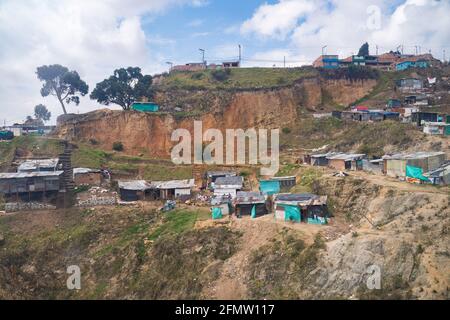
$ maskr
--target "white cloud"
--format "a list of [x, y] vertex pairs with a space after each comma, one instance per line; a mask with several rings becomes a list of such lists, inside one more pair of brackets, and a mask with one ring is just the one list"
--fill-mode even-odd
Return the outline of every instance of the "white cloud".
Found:
[[[0, 68], [3, 78], [0, 88], [0, 119], [6, 119], [8, 123], [20, 121], [33, 112], [33, 108], [36, 104], [43, 103], [48, 106], [53, 116], [52, 122], [62, 111], [54, 97], [41, 98], [40, 93], [41, 84], [34, 73], [39, 65], [59, 63], [73, 70], [77, 70], [92, 90], [97, 82], [109, 76], [115, 68], [130, 66], [140, 66], [145, 73], [154, 73], [166, 69], [163, 59], [151, 48], [152, 43], [165, 41], [170, 45], [170, 40], [158, 38], [147, 39], [142, 27], [142, 18], [149, 15], [160, 14], [172, 6], [185, 4], [195, 6], [204, 5], [205, 1], [183, 0], [132, 0], [128, 1], [116, 0], [93, 1], [83, 0], [66, 0], [62, 1], [50, 0], [37, 0], [21, 1], [8, 0], [0, 2]], [[78, 107], [72, 104], [67, 107], [69, 112], [87, 112], [100, 106], [85, 96]]]
[[312, 12], [315, 8], [314, 2], [309, 0], [281, 0], [276, 4], [264, 4], [257, 9], [252, 18], [244, 22], [241, 27], [241, 32], [244, 34], [254, 33], [266, 37], [285, 38], [287, 34], [295, 28], [299, 19]]
[[187, 25], [190, 27], [198, 27], [203, 25], [204, 21], [201, 19], [197, 19], [190, 21]]

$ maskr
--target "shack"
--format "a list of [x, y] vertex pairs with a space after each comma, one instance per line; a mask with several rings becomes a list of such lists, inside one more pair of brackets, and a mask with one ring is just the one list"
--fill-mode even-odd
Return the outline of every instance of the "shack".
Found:
[[432, 184], [439, 185], [450, 185], [450, 161], [446, 161], [445, 163], [440, 166], [440, 167], [429, 172], [424, 174], [424, 176], [428, 177], [428, 178]]
[[102, 174], [101, 170], [97, 169], [83, 168], [74, 168], [73, 171], [73, 179], [75, 183], [75, 185], [93, 185], [97, 186], [101, 184], [102, 182]]
[[153, 187], [151, 184], [144, 180], [135, 180], [133, 181], [119, 181], [118, 184], [120, 197], [122, 201], [128, 201], [126, 202], [132, 201], [145, 200], [148, 198]]
[[237, 193], [237, 196], [234, 202], [235, 211], [237, 216], [247, 215], [251, 215], [253, 217], [261, 216], [269, 213], [267, 207], [266, 200], [263, 194], [259, 192], [245, 192], [241, 191]]
[[442, 135], [449, 136], [450, 134], [450, 123], [438, 122], [423, 122], [423, 132], [427, 134], [434, 135]]
[[19, 165], [17, 169], [18, 172], [46, 172], [57, 171], [59, 162], [59, 158], [53, 158], [49, 159], [31, 159], [22, 161]]
[[237, 191], [240, 191], [243, 187], [243, 177], [241, 176], [228, 176], [226, 177], [220, 177], [216, 179], [213, 185], [214, 185], [214, 196], [219, 197], [226, 196], [230, 196], [231, 198], [235, 198], [237, 194]]
[[158, 181], [152, 181], [151, 186], [152, 191], [153, 189], [153, 195], [156, 199], [169, 200], [179, 199], [183, 201], [187, 200], [191, 198], [191, 193], [192, 189], [195, 185], [194, 183], [194, 179], [187, 179], [183, 180]]
[[274, 202], [275, 218], [280, 220], [298, 222], [304, 222], [314, 224], [324, 224], [328, 223], [329, 213], [327, 206], [327, 196], [320, 196], [306, 193], [304, 194], [280, 194], [275, 197]]
[[209, 187], [213, 187], [213, 183], [217, 180], [216, 179], [223, 177], [230, 177], [238, 175], [235, 173], [237, 172], [229, 171], [207, 171], [206, 174], [206, 185]]
[[16, 200], [30, 201], [46, 199], [47, 197], [55, 195], [60, 191], [61, 185], [61, 177], [64, 171], [43, 171], [41, 172], [28, 172], [6, 173], [0, 173], [0, 193], [4, 194], [7, 198], [15, 196]]
[[406, 172], [407, 166], [418, 168], [421, 168], [424, 173], [426, 173], [435, 169], [439, 168], [442, 164], [446, 162], [446, 154], [443, 152], [416, 152], [414, 153], [401, 153], [389, 155], [385, 155], [383, 158], [383, 170], [384, 174], [394, 177], [406, 177]]
[[313, 166], [327, 166], [328, 164], [328, 157], [339, 154], [340, 153], [332, 152], [328, 152], [330, 153], [319, 154], [305, 155], [304, 158], [304, 163], [309, 164]]
[[346, 154], [342, 153], [342, 154], [333, 155], [327, 157], [328, 161], [328, 166], [331, 168], [342, 171], [347, 170], [352, 170], [354, 171], [359, 170], [363, 170], [363, 159], [367, 156], [364, 154]]

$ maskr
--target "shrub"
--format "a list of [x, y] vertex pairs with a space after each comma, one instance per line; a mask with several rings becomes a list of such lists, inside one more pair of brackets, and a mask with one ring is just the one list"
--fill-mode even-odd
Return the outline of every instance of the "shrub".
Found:
[[212, 76], [214, 80], [221, 82], [226, 81], [229, 77], [231, 73], [231, 71], [230, 69], [227, 69], [223, 70], [215, 70], [211, 72], [211, 76]]
[[291, 133], [291, 129], [287, 127], [283, 128], [282, 129], [282, 133], [287, 134]]
[[98, 145], [98, 141], [96, 139], [90, 138], [92, 139], [89, 139], [90, 144], [93, 145]]
[[194, 80], [200, 80], [204, 78], [204, 74], [200, 72], [195, 72], [197, 73], [192, 74], [191, 78]]
[[119, 152], [124, 150], [124, 146], [123, 146], [122, 142], [114, 142], [113, 145], [113, 150], [118, 151], [119, 151]]

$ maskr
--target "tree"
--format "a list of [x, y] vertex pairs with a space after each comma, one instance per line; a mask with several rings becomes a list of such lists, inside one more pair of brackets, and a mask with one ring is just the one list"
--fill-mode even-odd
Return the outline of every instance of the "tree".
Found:
[[150, 75], [142, 75], [140, 67], [129, 67], [115, 70], [113, 75], [97, 84], [95, 88], [91, 93], [90, 98], [95, 100], [100, 103], [108, 106], [110, 103], [119, 105], [125, 110], [129, 110], [133, 103], [143, 97], [151, 99], [153, 97], [152, 78]]
[[39, 119], [45, 122], [46, 121], [50, 120], [51, 116], [51, 112], [49, 112], [46, 106], [42, 104], [40, 104], [35, 106], [34, 113], [36, 119]]
[[80, 101], [78, 95], [85, 96], [88, 92], [88, 86], [80, 77], [76, 71], [69, 71], [69, 68], [56, 64], [54, 65], [45, 65], [37, 68], [37, 72], [36, 73], [39, 80], [44, 82], [43, 86], [41, 89], [41, 94], [44, 98], [50, 95], [56, 96], [62, 107], [64, 114], [67, 114], [66, 108], [64, 102], [68, 103], [73, 102], [78, 105]]
[[25, 121], [24, 123], [25, 125], [34, 126], [43, 126], [44, 124], [43, 120], [41, 119], [36, 119], [31, 116], [27, 116]]
[[359, 56], [368, 56], [369, 54], [369, 45], [367, 42], [363, 44], [359, 50], [358, 55]]

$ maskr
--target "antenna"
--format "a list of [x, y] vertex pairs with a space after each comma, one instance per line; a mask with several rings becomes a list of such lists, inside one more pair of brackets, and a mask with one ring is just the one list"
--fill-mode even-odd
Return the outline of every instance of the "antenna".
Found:
[[240, 49], [242, 49], [240, 44], [238, 45], [239, 49], [239, 66], [241, 66], [242, 56], [242, 50]]

